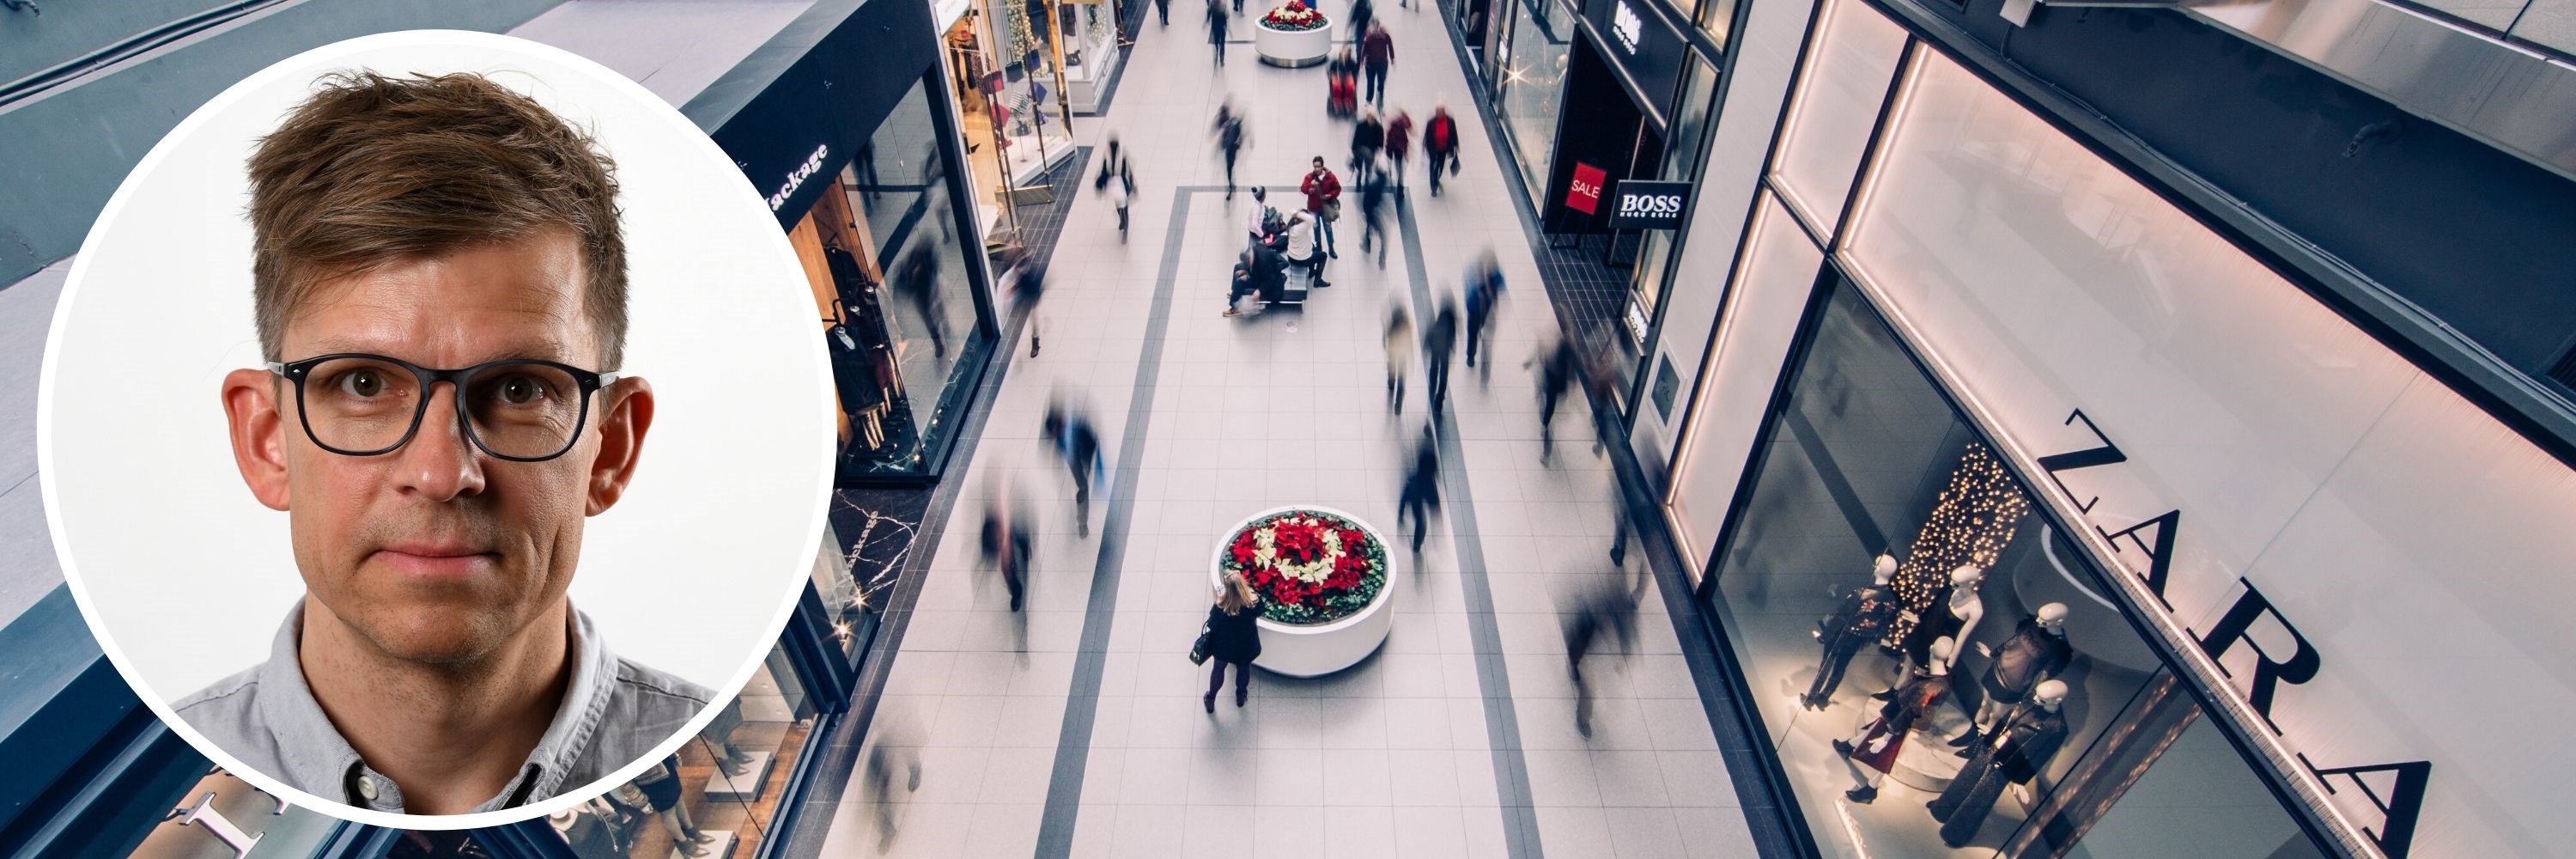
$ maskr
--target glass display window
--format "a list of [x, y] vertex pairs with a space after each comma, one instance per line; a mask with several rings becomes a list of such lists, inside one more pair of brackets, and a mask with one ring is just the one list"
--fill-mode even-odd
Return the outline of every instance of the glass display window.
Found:
[[1514, 15], [1504, 57], [1495, 65], [1496, 95], [1492, 102], [1508, 133], [1530, 199], [1544, 203], [1573, 39], [1578, 35], [1572, 11], [1556, 0], [1522, 0], [1513, 4]]
[[548, 819], [553, 829], [583, 859], [646, 859], [755, 856], [770, 836], [797, 760], [808, 751], [817, 713], [782, 648], [774, 649], [746, 686], [696, 737], [631, 781]]
[[[2293, 815], [2268, 790], [2257, 766], [2221, 732], [2193, 727], [2209, 716], [2106, 593], [2100, 571], [1929, 377], [1859, 289], [1835, 278], [1809, 314], [1783, 399], [1771, 415], [1703, 592], [1736, 656], [1783, 771], [1825, 855], [1951, 857], [2124, 855], [2321, 856]], [[2164, 833], [2186, 833], [2196, 849], [2178, 854]]]

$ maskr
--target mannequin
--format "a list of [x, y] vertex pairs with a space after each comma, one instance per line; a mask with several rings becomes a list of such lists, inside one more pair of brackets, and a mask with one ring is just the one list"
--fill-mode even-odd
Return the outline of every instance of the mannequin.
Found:
[[[1999, 648], [1988, 651], [1982, 644], [1978, 647], [1990, 660], [1986, 670], [1977, 673], [1985, 695], [1968, 733], [1953, 745], [1971, 746], [1979, 736], [2002, 718], [2040, 682], [2062, 673], [2071, 661], [2072, 649], [2065, 637], [2064, 625], [2068, 610], [2062, 602], [2041, 605], [2035, 614], [2026, 616], [2018, 623], [2014, 635]], [[1970, 751], [1962, 750], [1960, 757], [1970, 757]]]
[[1975, 754], [1939, 797], [1928, 804], [1933, 817], [1944, 822], [1940, 832], [1945, 843], [1954, 848], [1966, 845], [1983, 825], [2006, 785], [2026, 785], [2044, 768], [2065, 744], [2069, 732], [2060, 710], [2069, 690], [2064, 681], [2052, 679], [2036, 684], [2027, 702], [2013, 707], [2003, 721], [1971, 748]]
[[[1903, 655], [1908, 672], [1921, 672], [1932, 660], [1942, 662], [1946, 671], [1956, 654], [1934, 656], [1929, 651], [1929, 645], [1938, 638], [1948, 637], [1955, 641], [1967, 641], [1982, 613], [1982, 602], [1976, 591], [1985, 571], [1974, 565], [1962, 565], [1951, 572], [1948, 586], [1903, 641]], [[1891, 689], [1871, 696], [1879, 700], [1890, 700]]]
[[1833, 749], [1852, 764], [1860, 784], [1845, 794], [1853, 803], [1870, 803], [1877, 797], [1879, 782], [1893, 769], [1909, 733], [1921, 719], [1933, 713], [1950, 694], [1949, 664], [1955, 648], [1953, 640], [1945, 636], [1929, 644], [1930, 659], [1916, 670], [1916, 674], [1894, 690], [1890, 701], [1881, 708], [1879, 716], [1865, 725], [1859, 735], [1849, 740], [1834, 740]]
[[675, 754], [640, 774], [635, 780], [612, 791], [611, 795], [619, 802], [637, 810], [638, 814], [658, 814], [662, 825], [682, 854], [691, 857], [707, 856], [709, 851], [703, 846], [715, 839], [698, 829], [682, 796], [679, 756]]
[[1809, 709], [1826, 709], [1852, 658], [1866, 645], [1879, 637], [1901, 606], [1887, 587], [1898, 565], [1890, 555], [1880, 554], [1873, 562], [1873, 585], [1848, 591], [1833, 615], [1824, 618], [1815, 634], [1823, 648], [1823, 656], [1810, 689], [1801, 698], [1802, 705]]

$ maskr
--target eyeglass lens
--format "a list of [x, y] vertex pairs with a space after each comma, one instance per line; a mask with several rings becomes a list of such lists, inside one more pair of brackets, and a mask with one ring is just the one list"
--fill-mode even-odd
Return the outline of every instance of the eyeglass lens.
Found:
[[[578, 380], [564, 370], [543, 364], [512, 362], [479, 368], [456, 394], [462, 399], [473, 435], [492, 453], [507, 457], [547, 457], [567, 448], [583, 417], [584, 398]], [[317, 440], [329, 448], [350, 451], [380, 451], [400, 444], [422, 414], [423, 391], [418, 376], [401, 365], [371, 358], [348, 357], [329, 359], [311, 369], [301, 387], [306, 420]]]

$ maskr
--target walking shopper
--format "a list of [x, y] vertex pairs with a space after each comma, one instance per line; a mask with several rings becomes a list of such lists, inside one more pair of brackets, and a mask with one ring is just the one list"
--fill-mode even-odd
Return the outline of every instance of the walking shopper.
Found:
[[1383, 146], [1394, 187], [1402, 189], [1406, 163], [1411, 147], [1411, 134], [1414, 122], [1406, 112], [1398, 110], [1385, 123], [1383, 134]]
[[1307, 270], [1310, 290], [1332, 286], [1323, 276], [1327, 255], [1320, 250], [1317, 239], [1320, 216], [1307, 212], [1300, 212], [1290, 216], [1287, 233], [1287, 259], [1289, 263], [1303, 267]]
[[1374, 241], [1377, 256], [1376, 263], [1379, 268], [1384, 268], [1388, 246], [1392, 240], [1386, 229], [1390, 195], [1386, 176], [1382, 170], [1373, 170], [1361, 183], [1359, 213], [1362, 220], [1362, 251], [1364, 255], [1369, 252]]
[[1078, 535], [1089, 536], [1088, 511], [1090, 489], [1095, 476], [1101, 476], [1104, 469], [1097, 433], [1089, 420], [1060, 402], [1051, 405], [1042, 420], [1042, 437], [1063, 461], [1071, 473], [1076, 489], [1075, 500]]
[[1409, 315], [1401, 304], [1394, 304], [1390, 308], [1384, 339], [1387, 361], [1387, 386], [1390, 415], [1400, 415], [1407, 373], [1410, 367], [1413, 348], [1412, 326]]
[[1168, 8], [1169, 0], [1154, 0], [1154, 4], [1159, 17], [1159, 26], [1167, 28], [1169, 23], [1168, 14]]
[[1574, 598], [1573, 610], [1566, 614], [1564, 632], [1570, 679], [1576, 691], [1575, 719], [1578, 732], [1588, 739], [1592, 734], [1590, 719], [1593, 701], [1590, 686], [1581, 673], [1581, 661], [1596, 645], [1605, 633], [1617, 640], [1623, 652], [1634, 642], [1636, 600], [1630, 593], [1605, 580], [1589, 586]]
[[1009, 596], [1009, 611], [1019, 612], [1023, 602], [1025, 577], [1031, 545], [1028, 516], [1015, 515], [1006, 499], [996, 498], [989, 501], [980, 537], [980, 559], [983, 565], [998, 570]]
[[1580, 360], [1570, 339], [1559, 337], [1554, 344], [1523, 363], [1525, 368], [1537, 363], [1539, 370], [1537, 380], [1540, 403], [1539, 417], [1542, 433], [1541, 464], [1547, 464], [1552, 456], [1552, 419], [1562, 399], [1581, 373]]
[[1231, 109], [1230, 99], [1221, 105], [1215, 122], [1216, 144], [1223, 158], [1227, 189], [1226, 199], [1230, 201], [1233, 197], [1235, 189], [1235, 167], [1240, 151], [1250, 143], [1244, 115]]
[[1424, 333], [1427, 405], [1433, 421], [1437, 421], [1446, 396], [1450, 364], [1456, 345], [1458, 324], [1455, 300], [1444, 297]]
[[1235, 706], [1244, 707], [1248, 696], [1249, 669], [1262, 651], [1257, 621], [1261, 613], [1258, 598], [1239, 572], [1227, 571], [1224, 575], [1202, 632], [1211, 669], [1209, 689], [1203, 698], [1203, 709], [1210, 714], [1214, 713], [1216, 694], [1222, 690], [1226, 668], [1230, 665], [1235, 669]]
[[1444, 103], [1436, 105], [1424, 128], [1424, 145], [1431, 192], [1434, 197], [1440, 195], [1441, 179], [1444, 172], [1454, 176], [1458, 170], [1457, 151], [1459, 141], [1456, 121], [1447, 110]]
[[1352, 154], [1351, 159], [1354, 181], [1365, 182], [1374, 171], [1377, 155], [1384, 145], [1384, 128], [1375, 111], [1365, 111], [1355, 126], [1351, 143]]
[[1415, 521], [1411, 545], [1413, 554], [1418, 558], [1429, 529], [1427, 513], [1440, 507], [1438, 487], [1438, 460], [1435, 435], [1430, 425], [1426, 424], [1400, 488], [1397, 524], [1401, 532], [1408, 513]]
[[[1214, 65], [1222, 68], [1225, 64], [1229, 18], [1223, 0], [1209, 0], [1206, 15], [1206, 24], [1214, 53]], [[1240, 0], [1235, 0], [1236, 5], [1235, 14], [1240, 14]]]
[[1348, 15], [1350, 22], [1349, 38], [1356, 40], [1363, 38], [1368, 31], [1373, 18], [1373, 6], [1370, 0], [1354, 0]]
[[1373, 24], [1362, 39], [1360, 52], [1364, 73], [1367, 99], [1373, 104], [1382, 108], [1385, 79], [1394, 58], [1391, 36], [1381, 24]]
[[[1465, 355], [1467, 366], [1476, 367], [1479, 348], [1492, 321], [1504, 283], [1494, 251], [1489, 247], [1480, 252], [1479, 256], [1469, 264], [1462, 279], [1462, 287], [1466, 297]], [[1480, 383], [1490, 375], [1491, 358], [1480, 369]]]
[[[898, 738], [892, 730], [879, 737], [863, 769], [862, 781], [865, 786], [865, 794], [871, 798], [878, 827], [877, 852], [885, 853], [897, 834], [896, 813], [898, 805], [892, 794], [893, 774], [898, 768], [906, 771], [905, 790], [907, 794], [916, 792], [921, 782], [922, 769], [918, 746], [911, 743], [908, 737]], [[701, 856], [707, 852], [701, 847], [700, 852], [686, 855]]]
[[1105, 156], [1100, 163], [1100, 168], [1094, 179], [1095, 194], [1104, 191], [1108, 185], [1118, 174], [1123, 163], [1119, 138], [1114, 132], [1106, 137]]
[[1001, 254], [1005, 267], [1000, 279], [1007, 292], [1012, 312], [1022, 317], [1030, 338], [1032, 359], [1038, 355], [1042, 337], [1042, 319], [1038, 310], [1046, 286], [1047, 260], [1029, 250], [1025, 245], [1015, 243], [1007, 247]]
[[1302, 179], [1300, 188], [1306, 197], [1306, 211], [1315, 214], [1324, 252], [1331, 256], [1337, 256], [1331, 224], [1338, 217], [1339, 199], [1342, 189], [1340, 181], [1326, 166], [1323, 158], [1318, 154], [1312, 158], [1310, 173]]

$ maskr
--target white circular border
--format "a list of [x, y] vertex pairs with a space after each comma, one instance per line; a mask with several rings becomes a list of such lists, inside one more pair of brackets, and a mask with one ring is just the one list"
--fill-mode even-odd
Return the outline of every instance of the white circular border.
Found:
[[[247, 766], [200, 734], [138, 679], [141, 674], [104, 630], [69, 549], [54, 482], [52, 417], [58, 354], [70, 314], [93, 257], [84, 253], [74, 260], [50, 325], [39, 379], [36, 417], [40, 491], [51, 540], [66, 583], [105, 656], [162, 724], [232, 775], [294, 805], [355, 823], [399, 829], [438, 831], [487, 828], [547, 817], [581, 804], [631, 780], [696, 738], [764, 665], [770, 647], [757, 648], [700, 712], [647, 754], [600, 779], [515, 808], [454, 815], [396, 814], [360, 808], [303, 791]], [[691, 132], [691, 143], [715, 163], [735, 162], [676, 108], [634, 81], [588, 58], [543, 43], [485, 32], [428, 29], [366, 35], [314, 48], [271, 64], [231, 85], [184, 118], [141, 159], [106, 204], [83, 243], [86, 248], [117, 217], [140, 177], [154, 169], [178, 140], [184, 139], [252, 91], [310, 66], [383, 49], [431, 46], [473, 47], [519, 54], [595, 75], [598, 82]], [[776, 640], [797, 608], [809, 570], [800, 566], [762, 640]], [[829, 493], [817, 498], [802, 546], [821, 546], [830, 506]], [[831, 367], [819, 337], [809, 350], [819, 370], [818, 403], [830, 402]], [[747, 181], [738, 186], [745, 211], [768, 211]], [[828, 443], [817, 452], [816, 474], [832, 474], [835, 454]], [[793, 254], [784, 231], [776, 232], [777, 251]]]
[[1261, 519], [1289, 512], [1314, 512], [1334, 515], [1358, 526], [1380, 545], [1386, 569], [1381, 590], [1373, 600], [1358, 611], [1322, 624], [1296, 625], [1270, 620], [1266, 616], [1255, 619], [1257, 627], [1295, 640], [1330, 641], [1351, 635], [1350, 631], [1364, 626], [1376, 627], [1374, 640], [1349, 661], [1328, 670], [1306, 674], [1267, 668], [1275, 673], [1302, 678], [1320, 677], [1348, 669], [1379, 649], [1391, 632], [1394, 591], [1400, 568], [1391, 544], [1382, 532], [1360, 517], [1337, 508], [1312, 504], [1293, 504], [1267, 509], [1250, 515], [1224, 531], [1213, 550], [1210, 571], [1211, 590], [1222, 587], [1225, 566], [1235, 535]]

